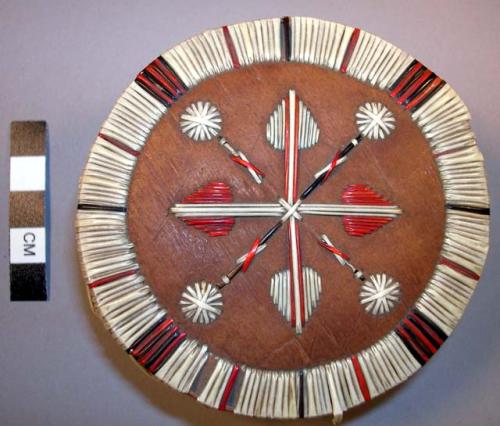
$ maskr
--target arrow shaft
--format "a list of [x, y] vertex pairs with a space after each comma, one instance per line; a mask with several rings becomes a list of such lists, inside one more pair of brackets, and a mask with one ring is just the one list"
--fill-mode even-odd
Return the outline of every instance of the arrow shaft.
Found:
[[354, 278], [362, 282], [366, 279], [362, 271], [358, 269], [349, 262], [349, 258], [339, 250], [335, 247], [327, 235], [323, 234], [319, 240], [320, 245], [325, 248], [332, 253], [335, 259], [343, 266], [350, 268], [353, 274]]
[[262, 179], [264, 175], [259, 169], [252, 164], [244, 153], [232, 147], [228, 140], [222, 136], [218, 136], [218, 140], [220, 145], [230, 154], [232, 160], [239, 164], [243, 167], [246, 168], [249, 173], [258, 184], [262, 184]]
[[[285, 207], [278, 203], [269, 203], [265, 204], [251, 203], [238, 203], [228, 204], [225, 203], [221, 204], [177, 204], [170, 210], [178, 217], [281, 217], [289, 211]], [[342, 216], [346, 215], [355, 216], [365, 216], [396, 217], [402, 213], [401, 209], [397, 206], [393, 205], [389, 206], [369, 205], [334, 204], [301, 204], [296, 211], [302, 214], [311, 215], [334, 216]]]
[[299, 335], [302, 331], [302, 325], [305, 321], [303, 279], [301, 255], [299, 224], [292, 212], [300, 207], [294, 205], [297, 201], [298, 167], [299, 145], [300, 118], [299, 113], [299, 102], [295, 92], [291, 90], [285, 100], [284, 118], [285, 130], [285, 178], [284, 193], [287, 202], [291, 207], [280, 220], [284, 221], [289, 215], [288, 227], [289, 264], [290, 276], [290, 294], [291, 324]]
[[333, 204], [302, 204], [298, 210], [301, 214], [335, 216], [342, 216], [346, 215], [353, 216], [369, 216], [392, 217], [396, 217], [402, 213], [402, 210], [396, 205], [385, 206], [373, 205], [355, 205]]

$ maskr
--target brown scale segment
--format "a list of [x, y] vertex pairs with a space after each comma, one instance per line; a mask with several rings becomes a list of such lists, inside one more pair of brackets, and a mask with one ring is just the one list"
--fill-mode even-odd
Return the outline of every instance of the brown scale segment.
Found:
[[11, 214], [9, 216], [9, 226], [13, 228], [20, 227], [45, 227], [45, 193], [42, 191], [20, 191], [18, 192], [9, 192], [9, 198], [10, 210]]
[[45, 121], [15, 121], [11, 123], [10, 132], [11, 143], [10, 148], [10, 156], [36, 156], [45, 155], [45, 150], [47, 134], [47, 126]]
[[[160, 302], [188, 336], [208, 345], [210, 351], [242, 365], [270, 369], [300, 369], [351, 355], [370, 346], [396, 327], [424, 289], [438, 261], [443, 239], [445, 214], [443, 193], [438, 171], [427, 142], [407, 112], [387, 93], [337, 72], [310, 65], [283, 62], [245, 67], [208, 79], [189, 91], [175, 103], [154, 129], [138, 161], [130, 189], [128, 207], [129, 236], [135, 245], [141, 271]], [[315, 269], [321, 275], [323, 289], [318, 306], [305, 326], [303, 334], [298, 336], [274, 306], [269, 294], [270, 280], [273, 274], [288, 267], [287, 233], [280, 230], [267, 249], [258, 256], [247, 272], [240, 274], [224, 291], [224, 311], [217, 321], [205, 326], [196, 325], [185, 319], [180, 308], [179, 301], [186, 285], [205, 279], [214, 283], [235, 266], [235, 259], [247, 252], [253, 241], [275, 223], [276, 218], [239, 218], [228, 236], [214, 238], [185, 224], [169, 212], [169, 208], [210, 181], [224, 182], [231, 187], [235, 202], [276, 202], [282, 193], [284, 161], [283, 153], [272, 148], [266, 140], [266, 125], [270, 114], [292, 87], [314, 115], [320, 129], [319, 143], [314, 147], [300, 152], [298, 186], [301, 191], [311, 182], [313, 174], [331, 160], [334, 153], [357, 134], [354, 115], [358, 107], [367, 101], [382, 102], [393, 112], [396, 119], [396, 130], [384, 141], [365, 141], [352, 152], [336, 174], [306, 201], [313, 203], [340, 203], [343, 190], [352, 183], [365, 184], [402, 209], [402, 215], [371, 234], [358, 238], [347, 235], [339, 217], [305, 217], [300, 224], [303, 264]], [[212, 102], [221, 111], [225, 136], [231, 140], [267, 174], [263, 184], [258, 186], [244, 169], [235, 164], [220, 150], [217, 141], [194, 142], [180, 132], [179, 116], [187, 106], [199, 100]], [[327, 233], [367, 274], [385, 272], [401, 283], [402, 301], [388, 315], [377, 317], [365, 313], [359, 301], [359, 283], [352, 278], [352, 273], [334, 261], [329, 253], [317, 244], [317, 236]]]

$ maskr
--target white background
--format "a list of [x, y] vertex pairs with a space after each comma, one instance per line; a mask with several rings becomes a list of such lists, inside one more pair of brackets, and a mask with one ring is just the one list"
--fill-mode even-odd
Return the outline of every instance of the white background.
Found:
[[10, 191], [41, 191], [45, 190], [45, 168], [46, 156], [13, 156], [10, 160]]
[[[359, 27], [378, 35], [413, 54], [455, 88], [471, 110], [480, 148], [485, 156], [492, 198], [493, 230], [489, 260], [478, 289], [457, 330], [427, 366], [399, 390], [347, 416], [346, 425], [500, 425], [500, 341], [499, 280], [500, 271], [497, 210], [499, 197], [500, 152], [498, 104], [500, 97], [500, 1], [423, 0], [416, 2], [397, 1], [269, 0], [72, 1], [0, 1], [0, 219], [0, 424], [5, 425], [196, 425], [213, 424], [250, 425], [267, 423], [210, 410], [156, 382], [135, 367], [89, 311], [86, 294], [80, 281], [73, 230], [78, 178], [98, 129], [115, 102], [136, 73], [160, 53], [205, 29], [252, 19], [290, 15], [314, 16]], [[52, 226], [52, 285], [50, 302], [9, 302], [8, 271], [8, 132], [10, 120], [43, 119], [48, 121], [51, 154]], [[329, 425], [329, 417], [295, 424]]]
[[[41, 227], [36, 228], [10, 228], [10, 263], [15, 264], [22, 264], [45, 263], [46, 259], [45, 252], [45, 228]], [[35, 253], [32, 255], [28, 253]]]

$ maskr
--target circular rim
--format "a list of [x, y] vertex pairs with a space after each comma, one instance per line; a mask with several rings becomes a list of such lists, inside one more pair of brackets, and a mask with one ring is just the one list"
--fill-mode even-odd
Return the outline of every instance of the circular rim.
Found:
[[[489, 198], [482, 156], [477, 147], [467, 108], [452, 88], [413, 57], [380, 38], [359, 29], [313, 18], [287, 17], [238, 24], [207, 31], [168, 50], [140, 72], [118, 101], [100, 130], [80, 180], [76, 225], [77, 243], [84, 279], [94, 308], [115, 338], [143, 368], [178, 391], [195, 395], [199, 401], [211, 407], [251, 416], [275, 418], [311, 417], [332, 414], [338, 419], [347, 409], [374, 398], [404, 381], [428, 361], [451, 333], [462, 315], [478, 281], [487, 255], [489, 236]], [[433, 153], [441, 177], [446, 203], [445, 234], [439, 260], [426, 288], [412, 308], [393, 331], [371, 346], [352, 356], [315, 367], [293, 371], [253, 369], [216, 356], [204, 345], [183, 333], [159, 304], [142, 276], [127, 231], [127, 195], [136, 162], [153, 128], [177, 98], [207, 78], [251, 64], [290, 61], [312, 64], [339, 72], [388, 92], [419, 126]]]

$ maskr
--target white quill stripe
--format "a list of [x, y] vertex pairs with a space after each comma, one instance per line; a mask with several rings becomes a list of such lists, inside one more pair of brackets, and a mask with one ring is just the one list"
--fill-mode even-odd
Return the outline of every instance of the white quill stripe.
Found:
[[[279, 203], [234, 203], [230, 204], [177, 204], [169, 210], [178, 217], [210, 217], [214, 216], [225, 217], [282, 217], [287, 211], [285, 207]], [[369, 216], [396, 217], [403, 212], [398, 206], [382, 206], [331, 204], [301, 204], [298, 208], [298, 213], [311, 215], [342, 216], [346, 215], [359, 216]]]
[[280, 19], [266, 19], [258, 21], [248, 22], [230, 26], [228, 28], [230, 32], [240, 64], [245, 66], [253, 63], [266, 62], [278, 62], [281, 58], [281, 50]]
[[223, 395], [224, 390], [229, 379], [233, 365], [229, 362], [222, 359], [218, 359], [217, 363], [211, 375], [197, 399], [201, 402], [214, 408], [218, 408]]

